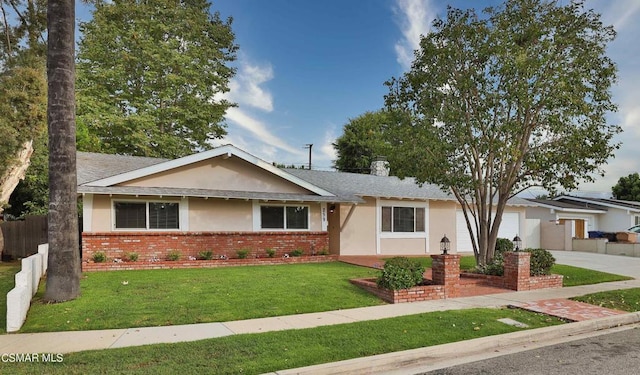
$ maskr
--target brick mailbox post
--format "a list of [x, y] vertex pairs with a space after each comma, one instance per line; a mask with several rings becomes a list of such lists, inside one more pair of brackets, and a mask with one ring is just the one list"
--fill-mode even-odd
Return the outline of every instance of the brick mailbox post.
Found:
[[435, 285], [444, 285], [445, 298], [454, 298], [460, 296], [460, 255], [454, 254], [448, 254], [446, 255], [431, 255], [432, 261], [432, 280]]

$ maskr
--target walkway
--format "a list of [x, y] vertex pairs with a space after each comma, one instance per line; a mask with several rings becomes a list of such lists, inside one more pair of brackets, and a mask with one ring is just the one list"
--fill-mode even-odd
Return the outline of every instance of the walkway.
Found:
[[[601, 291], [635, 288], [640, 288], [640, 280], [631, 280], [618, 282], [554, 289], [516, 292], [401, 304], [392, 304], [333, 311], [227, 322], [174, 326], [90, 331], [0, 335], [0, 353], [66, 353], [85, 350], [100, 349], [197, 340], [220, 337], [236, 334], [255, 333], [293, 329], [300, 329], [410, 315], [436, 311], [458, 310], [487, 307], [499, 307], [548, 300], [563, 299]], [[630, 258], [584, 253], [563, 253], [553, 252], [559, 263], [599, 269], [634, 277], [640, 277], [640, 258]], [[637, 320], [636, 313], [619, 316], [624, 320], [627, 315], [629, 321]]]

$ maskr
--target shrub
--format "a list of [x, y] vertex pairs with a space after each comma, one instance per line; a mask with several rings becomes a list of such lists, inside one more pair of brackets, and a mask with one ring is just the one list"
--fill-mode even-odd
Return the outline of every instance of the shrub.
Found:
[[92, 259], [95, 263], [102, 263], [106, 261], [106, 256], [104, 252], [103, 252], [100, 251], [93, 254]]
[[209, 260], [213, 259], [213, 252], [209, 250], [207, 251], [202, 251], [198, 253], [198, 257], [203, 260]]
[[241, 249], [236, 252], [239, 259], [246, 259], [249, 253], [249, 250], [247, 249]]
[[179, 251], [177, 250], [170, 250], [167, 255], [167, 259], [170, 261], [176, 261], [180, 259], [181, 255]]
[[496, 243], [495, 250], [495, 256], [499, 255], [502, 256], [505, 252], [509, 252], [514, 250], [514, 245], [512, 241], [508, 239], [504, 238], [498, 238]]
[[318, 254], [319, 255], [330, 255], [330, 253], [327, 248], [323, 248]]
[[125, 259], [128, 261], [132, 262], [136, 262], [137, 261], [139, 257], [138, 253], [134, 252], [129, 252], [131, 253], [126, 254]]
[[290, 255], [296, 257], [302, 256], [304, 253], [305, 252], [301, 249], [296, 249], [292, 251]]
[[526, 249], [527, 252], [531, 253], [530, 266], [530, 276], [534, 276], [549, 275], [551, 267], [555, 264], [555, 259], [550, 252], [544, 249]]
[[271, 248], [267, 248], [266, 250], [265, 248], [265, 252], [266, 252], [268, 257], [270, 258], [274, 258], [276, 253], [276, 251], [275, 250]]
[[377, 280], [377, 285], [383, 288], [394, 290], [407, 289], [420, 284], [423, 280], [424, 267], [420, 263], [418, 260], [411, 259], [404, 257], [396, 257], [386, 261]]

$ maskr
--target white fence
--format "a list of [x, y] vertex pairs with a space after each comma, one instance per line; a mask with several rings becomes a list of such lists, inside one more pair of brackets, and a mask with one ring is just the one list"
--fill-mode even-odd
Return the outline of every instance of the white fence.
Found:
[[43, 244], [38, 246], [38, 253], [23, 259], [21, 271], [15, 275], [15, 288], [10, 291], [7, 295], [7, 332], [14, 332], [20, 329], [26, 318], [32, 298], [36, 293], [38, 289], [40, 279], [46, 273], [48, 261], [48, 254], [49, 248], [48, 244]]

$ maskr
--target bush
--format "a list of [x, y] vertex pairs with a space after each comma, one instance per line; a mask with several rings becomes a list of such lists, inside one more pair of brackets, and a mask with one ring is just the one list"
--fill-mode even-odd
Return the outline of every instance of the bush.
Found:
[[502, 256], [505, 252], [509, 252], [514, 250], [514, 245], [512, 241], [508, 239], [504, 238], [498, 238], [496, 243], [495, 250], [495, 256], [499, 255]]
[[395, 257], [385, 262], [385, 264], [377, 281], [377, 285], [383, 288], [394, 290], [407, 289], [420, 284], [423, 280], [424, 267], [420, 264], [419, 260], [415, 260], [404, 257]]
[[296, 257], [302, 256], [304, 253], [304, 251], [300, 249], [296, 249], [292, 251], [290, 255]]
[[550, 252], [544, 249], [528, 249], [524, 251], [531, 253], [530, 268], [530, 276], [536, 276], [549, 275], [552, 267], [555, 263], [555, 259]]
[[176, 261], [180, 259], [181, 255], [181, 253], [177, 250], [170, 250], [167, 255], [167, 259], [170, 261]]
[[239, 259], [246, 259], [249, 253], [249, 250], [247, 249], [241, 249], [236, 252]]
[[198, 257], [203, 260], [209, 260], [213, 259], [213, 252], [208, 250], [209, 251], [202, 251], [198, 253]]
[[106, 261], [106, 256], [104, 252], [97, 252], [93, 254], [92, 259], [95, 263], [102, 263]]
[[276, 251], [275, 250], [271, 248], [267, 248], [266, 250], [265, 248], [265, 252], [266, 252], [268, 257], [270, 258], [274, 258], [276, 253]]
[[126, 254], [125, 259], [128, 261], [132, 262], [136, 262], [137, 261], [139, 257], [138, 253], [134, 252], [133, 252]]

